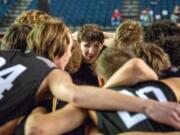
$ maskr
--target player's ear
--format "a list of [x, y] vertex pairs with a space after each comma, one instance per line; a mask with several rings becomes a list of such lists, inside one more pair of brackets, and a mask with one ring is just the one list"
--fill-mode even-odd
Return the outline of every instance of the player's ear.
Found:
[[103, 78], [99, 77], [98, 78], [98, 82], [100, 87], [103, 87], [105, 83], [105, 80]]

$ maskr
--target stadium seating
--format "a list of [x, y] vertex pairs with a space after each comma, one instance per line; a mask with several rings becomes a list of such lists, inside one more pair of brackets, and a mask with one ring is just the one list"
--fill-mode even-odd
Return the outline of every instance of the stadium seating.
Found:
[[158, 14], [162, 16], [162, 11], [166, 10], [168, 13], [166, 20], [167, 18], [168, 20], [173, 11], [174, 7], [176, 4], [179, 5], [180, 5], [180, 0], [140, 0], [140, 6], [141, 10], [146, 9], [144, 8], [148, 8], [152, 10], [154, 14], [154, 17], [157, 13]]
[[11, 8], [13, 8], [14, 3], [15, 5], [16, 0], [9, 0], [7, 4], [5, 4], [4, 5], [3, 0], [0, 0], [0, 20], [8, 14]]
[[[51, 0], [50, 6], [50, 10], [52, 15], [55, 16], [62, 18], [66, 23], [67, 25], [72, 26], [80, 26], [87, 23], [94, 23], [98, 24], [102, 26], [111, 26], [111, 16], [114, 9], [116, 8], [120, 9], [121, 7], [121, 0]], [[29, 6], [29, 9], [37, 9], [37, 0], [33, 0]]]

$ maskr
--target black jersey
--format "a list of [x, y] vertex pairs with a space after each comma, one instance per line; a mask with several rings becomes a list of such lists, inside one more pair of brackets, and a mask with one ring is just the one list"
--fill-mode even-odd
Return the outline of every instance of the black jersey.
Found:
[[24, 53], [20, 51], [14, 50], [12, 51], [0, 51], [0, 125], [1, 125], [12, 119], [28, 114], [31, 111], [35, 104], [35, 95], [42, 81], [45, 77], [55, 66], [53, 63], [46, 59], [41, 57], [39, 57], [31, 53]]
[[180, 77], [180, 69], [179, 69], [176, 67], [173, 66], [171, 67], [170, 68], [166, 70], [161, 73], [160, 78], [163, 79], [173, 77]]
[[[131, 131], [162, 131], [160, 132], [167, 131], [172, 131], [176, 130], [172, 127], [162, 124], [160, 124], [150, 119], [145, 115], [141, 113], [132, 113], [125, 111], [112, 112], [110, 111], [99, 111], [98, 113], [97, 111], [98, 123], [98, 127], [100, 131], [107, 135], [114, 135], [122, 132]], [[160, 101], [160, 102], [173, 101], [177, 102], [177, 100], [174, 94], [170, 88], [168, 86], [161, 82], [155, 81], [149, 81], [141, 83], [131, 87], [115, 87], [114, 90], [118, 91], [121, 93], [126, 94], [132, 96], [137, 96], [141, 98], [149, 99], [154, 99]]]
[[[76, 73], [72, 74], [71, 75], [72, 78], [74, 83], [76, 84], [83, 85], [88, 85], [99, 86], [99, 85], [98, 81], [97, 76], [93, 70], [93, 64], [88, 64], [83, 61], [82, 61], [81, 65], [79, 69]], [[106, 49], [106, 45], [105, 47], [104, 45], [100, 53], [99, 52], [99, 56], [101, 52], [105, 49]]]
[[92, 68], [91, 64], [88, 64], [84, 62], [82, 62], [79, 70], [75, 73], [71, 75], [72, 78], [74, 83], [77, 84], [82, 85], [86, 85], [84, 84], [89, 85], [98, 86], [98, 81], [97, 77], [93, 71], [92, 72]]

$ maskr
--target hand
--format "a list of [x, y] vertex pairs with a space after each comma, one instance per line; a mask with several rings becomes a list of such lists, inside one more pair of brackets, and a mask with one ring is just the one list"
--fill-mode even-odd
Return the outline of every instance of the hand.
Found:
[[173, 126], [175, 128], [180, 129], [180, 104], [173, 102], [155, 102], [153, 101], [151, 105], [147, 105], [147, 107], [145, 109], [145, 114], [146, 114], [152, 119], [160, 123], [167, 124], [165, 125]]

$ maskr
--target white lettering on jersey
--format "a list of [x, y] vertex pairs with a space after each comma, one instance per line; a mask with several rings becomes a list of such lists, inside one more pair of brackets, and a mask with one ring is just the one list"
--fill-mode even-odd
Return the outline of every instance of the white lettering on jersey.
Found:
[[[24, 66], [20, 64], [17, 64], [17, 65], [6, 68], [7, 69], [0, 70], [0, 101], [3, 97], [3, 92], [6, 90], [10, 90], [12, 88], [13, 84], [13, 83], [18, 76], [24, 72], [27, 68]], [[4, 58], [0, 57], [0, 67], [2, 67], [6, 62], [6, 60]]]
[[[147, 116], [141, 113], [137, 113], [133, 115], [133, 116], [129, 113], [125, 111], [118, 111], [117, 113], [118, 115], [121, 119], [127, 128], [128, 129], [143, 121], [147, 119]], [[158, 100], [158, 101], [163, 102], [167, 102], [167, 99], [162, 91], [158, 88], [152, 86], [148, 86], [150, 87], [147, 87], [137, 90], [136, 93], [140, 98], [148, 99], [148, 97], [149, 96], [145, 95], [151, 92], [155, 95]], [[123, 89], [125, 90], [123, 90], [119, 92], [130, 96], [135, 96], [135, 95], [127, 90]]]

